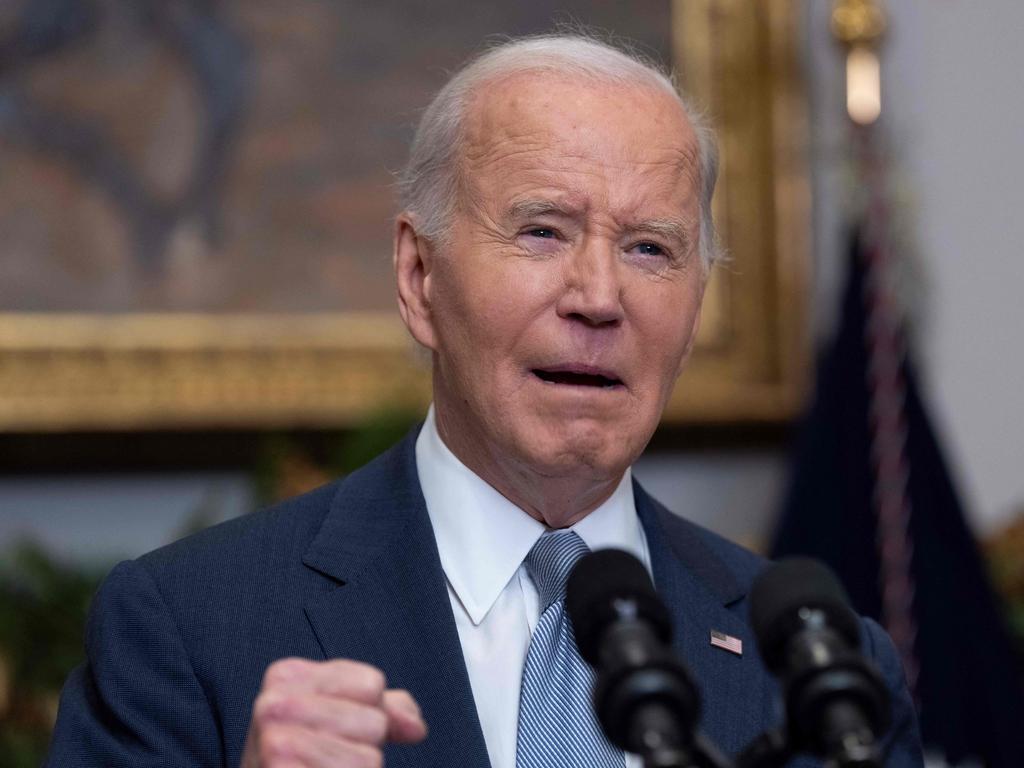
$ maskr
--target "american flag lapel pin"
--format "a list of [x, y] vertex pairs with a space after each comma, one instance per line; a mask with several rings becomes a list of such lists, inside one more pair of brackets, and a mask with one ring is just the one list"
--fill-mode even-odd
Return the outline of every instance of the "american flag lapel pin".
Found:
[[710, 645], [723, 649], [739, 656], [742, 656], [742, 639], [726, 634], [717, 630], [712, 629], [710, 632]]

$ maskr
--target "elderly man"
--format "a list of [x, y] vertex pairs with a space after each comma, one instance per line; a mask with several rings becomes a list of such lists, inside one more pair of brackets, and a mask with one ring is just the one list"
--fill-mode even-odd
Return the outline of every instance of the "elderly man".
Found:
[[[413, 337], [432, 354], [434, 402], [423, 427], [373, 463], [338, 483], [118, 566], [96, 597], [88, 638], [88, 663], [72, 675], [64, 691], [49, 765], [372, 766], [462, 767], [637, 766], [638, 760], [611, 747], [597, 728], [588, 701], [591, 674], [579, 660], [562, 606], [565, 572], [585, 549], [617, 546], [635, 553], [650, 570], [675, 619], [678, 648], [703, 690], [703, 728], [729, 754], [778, 721], [777, 691], [757, 658], [746, 620], [746, 592], [762, 561], [669, 513], [632, 481], [629, 469], [651, 436], [697, 334], [702, 296], [715, 251], [709, 209], [715, 174], [714, 143], [663, 75], [627, 54], [588, 39], [549, 36], [508, 43], [479, 57], [449, 81], [422, 118], [403, 183], [404, 207], [395, 229], [394, 260], [401, 316]], [[875, 624], [864, 623], [864, 639], [896, 695], [891, 765], [920, 764], [913, 715], [891, 645]], [[712, 629], [744, 640], [742, 656], [710, 644]]]

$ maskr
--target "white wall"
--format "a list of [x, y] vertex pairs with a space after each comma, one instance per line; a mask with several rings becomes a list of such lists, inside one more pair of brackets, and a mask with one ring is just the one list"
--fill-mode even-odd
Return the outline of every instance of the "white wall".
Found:
[[[897, 212], [918, 253], [920, 299], [918, 353], [932, 412], [975, 528], [987, 533], [1005, 524], [1014, 512], [1024, 510], [1024, 178], [1024, 4], [1018, 0], [942, 0], [890, 0], [890, 33], [883, 51], [883, 124], [890, 144], [899, 187], [907, 197]], [[810, 0], [808, 39], [815, 141], [818, 266], [815, 297], [820, 328], [825, 327], [838, 281], [837, 259], [840, 221], [836, 212], [844, 198], [842, 164], [842, 72], [840, 59], [826, 32], [831, 2]]]

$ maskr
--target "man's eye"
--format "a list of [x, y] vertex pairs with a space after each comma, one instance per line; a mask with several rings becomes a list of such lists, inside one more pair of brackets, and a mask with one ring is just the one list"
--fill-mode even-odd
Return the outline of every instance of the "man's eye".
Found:
[[654, 243], [648, 242], [641, 242], [633, 247], [641, 254], [647, 256], [661, 256], [666, 255], [666, 251], [660, 246]]
[[556, 234], [554, 230], [549, 228], [534, 228], [527, 231], [528, 235], [535, 237], [547, 239], [552, 239], [556, 237]]

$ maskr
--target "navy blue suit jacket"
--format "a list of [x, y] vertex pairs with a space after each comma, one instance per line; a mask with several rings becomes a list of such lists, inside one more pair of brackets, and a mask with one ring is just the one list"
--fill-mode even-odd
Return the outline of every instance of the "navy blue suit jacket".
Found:
[[[434, 537], [416, 474], [413, 435], [346, 479], [263, 511], [221, 525], [114, 568], [94, 599], [87, 632], [87, 662], [72, 673], [65, 686], [47, 766], [238, 766], [252, 706], [267, 665], [291, 655], [319, 660], [341, 657], [365, 661], [386, 671], [389, 686], [409, 689], [420, 704], [431, 733], [422, 745], [386, 747], [388, 768], [486, 768], [489, 764]], [[674, 616], [676, 647], [699, 683], [703, 700], [702, 728], [725, 753], [734, 754], [761, 731], [778, 724], [781, 712], [777, 689], [761, 664], [747, 620], [746, 593], [765, 560], [668, 512], [636, 485], [636, 507], [646, 533], [655, 583]], [[916, 723], [893, 646], [876, 624], [864, 622], [864, 644], [896, 694], [891, 766], [920, 766]], [[743, 639], [742, 657], [709, 644], [712, 628]]]

